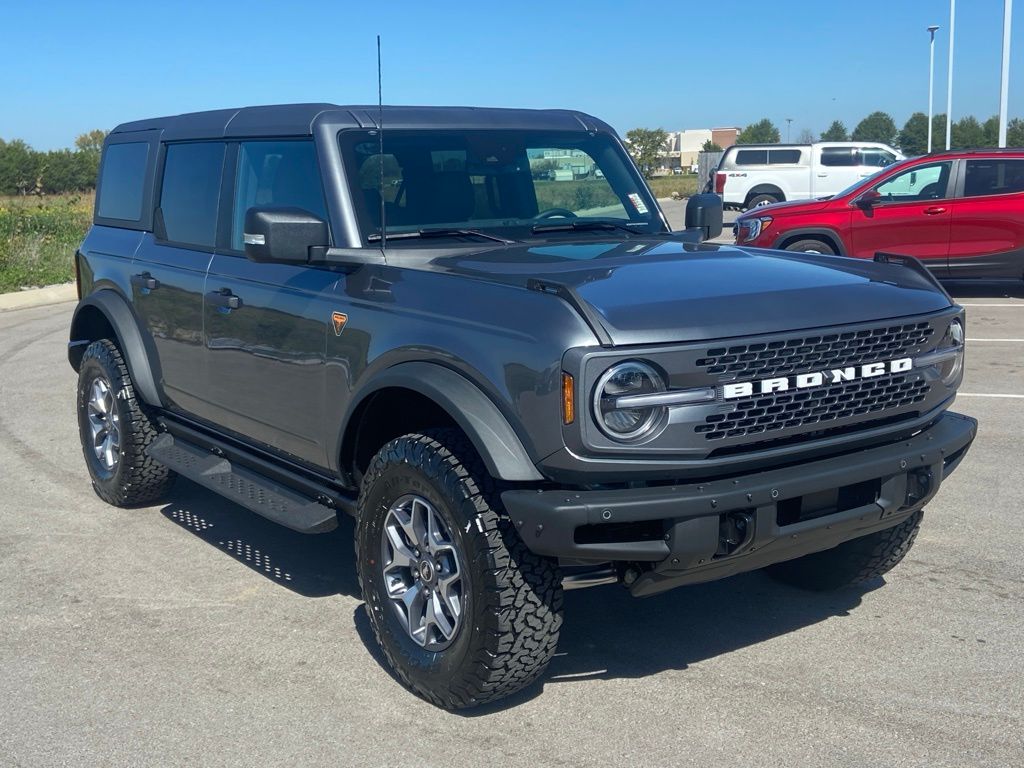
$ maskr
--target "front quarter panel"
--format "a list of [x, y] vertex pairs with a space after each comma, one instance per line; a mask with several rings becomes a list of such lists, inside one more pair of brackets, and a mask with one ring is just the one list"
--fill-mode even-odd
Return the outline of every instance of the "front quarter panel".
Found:
[[[387, 371], [405, 363], [427, 362], [455, 371], [479, 388], [512, 427], [533, 463], [562, 448], [560, 408], [561, 359], [566, 348], [597, 344], [592, 332], [566, 303], [557, 297], [512, 286], [420, 269], [389, 266], [361, 268], [339, 284], [338, 308], [348, 316], [340, 333], [327, 332], [327, 417], [335, 424], [345, 424], [361, 399], [385, 381]], [[332, 454], [338, 462], [343, 435], [340, 431]]]

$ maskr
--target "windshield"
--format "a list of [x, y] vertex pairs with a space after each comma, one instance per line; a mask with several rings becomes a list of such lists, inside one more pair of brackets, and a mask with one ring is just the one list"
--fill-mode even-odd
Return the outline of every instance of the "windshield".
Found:
[[848, 187], [830, 197], [830, 199], [841, 198], [854, 191], [858, 188], [866, 184], [870, 183], [883, 173], [891, 171], [894, 166], [888, 165], [869, 175], [859, 179]]
[[380, 240], [382, 211], [389, 236], [397, 236], [394, 245], [411, 245], [421, 229], [433, 239], [439, 236], [462, 237], [474, 233], [509, 239], [549, 238], [553, 232], [565, 238], [618, 230], [642, 233], [664, 232], [663, 222], [645, 186], [615, 140], [606, 134], [538, 131], [384, 131], [383, 154], [376, 131], [343, 131], [340, 136], [343, 157], [366, 243]]

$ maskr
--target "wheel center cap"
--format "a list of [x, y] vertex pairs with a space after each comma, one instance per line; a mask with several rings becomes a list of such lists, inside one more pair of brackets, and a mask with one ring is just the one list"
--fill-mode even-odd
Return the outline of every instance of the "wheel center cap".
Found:
[[434, 577], [434, 567], [432, 563], [426, 560], [424, 560], [419, 563], [418, 569], [420, 577], [423, 581], [428, 583], [432, 581]]

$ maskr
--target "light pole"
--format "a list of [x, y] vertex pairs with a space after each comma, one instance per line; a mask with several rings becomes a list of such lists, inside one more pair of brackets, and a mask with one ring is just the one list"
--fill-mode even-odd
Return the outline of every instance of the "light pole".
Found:
[[1008, 96], [1010, 36], [1012, 9], [1012, 0], [1004, 0], [1003, 36], [999, 123], [998, 138], [998, 146], [1002, 148], [1006, 147], [1007, 139], [1007, 118]]
[[932, 25], [927, 28], [930, 35], [929, 76], [928, 113], [927, 140], [927, 152], [932, 153], [933, 123], [933, 96], [934, 74], [934, 47], [935, 33], [940, 27], [936, 25]]
[[948, 151], [951, 147], [952, 109], [953, 79], [954, 47], [955, 21], [955, 4], [956, 0], [950, 0], [950, 27], [947, 84], [947, 105], [946, 116], [945, 149]]
[[787, 143], [790, 143], [790, 127], [793, 120], [793, 118], [785, 118], [787, 125]]

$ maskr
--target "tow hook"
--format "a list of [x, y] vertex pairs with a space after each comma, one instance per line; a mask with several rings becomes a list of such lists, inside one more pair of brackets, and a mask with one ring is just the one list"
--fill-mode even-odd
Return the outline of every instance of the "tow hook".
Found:
[[747, 549], [753, 541], [755, 528], [753, 517], [751, 513], [744, 511], [734, 511], [720, 516], [719, 539], [718, 548], [714, 557], [718, 559], [734, 556], [741, 553]]
[[907, 488], [906, 505], [912, 505], [928, 497], [932, 489], [934, 478], [933, 472], [926, 468], [923, 468], [916, 471], [909, 473], [907, 479]]

